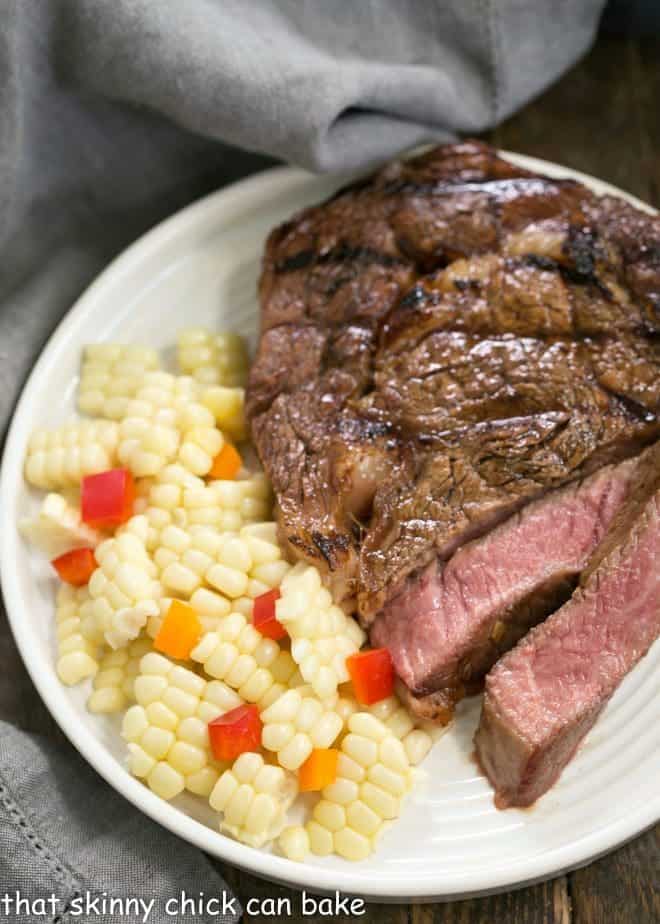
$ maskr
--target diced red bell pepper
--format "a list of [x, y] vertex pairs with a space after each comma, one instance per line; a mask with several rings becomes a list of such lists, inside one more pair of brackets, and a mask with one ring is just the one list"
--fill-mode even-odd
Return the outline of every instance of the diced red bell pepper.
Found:
[[98, 567], [92, 548], [78, 548], [65, 553], [52, 560], [52, 564], [62, 581], [77, 587], [87, 584], [93, 572]]
[[347, 667], [358, 702], [365, 705], [371, 705], [392, 695], [394, 688], [394, 670], [390, 652], [386, 647], [359, 652], [348, 657], [346, 661]]
[[85, 523], [98, 528], [103, 528], [117, 526], [132, 517], [135, 494], [135, 489], [132, 475], [127, 469], [113, 469], [101, 473], [87, 476], [82, 479], [81, 500], [81, 518]]
[[285, 628], [277, 619], [275, 613], [275, 604], [280, 595], [279, 589], [273, 589], [255, 598], [253, 602], [253, 625], [263, 636], [277, 641], [287, 636], [287, 632]]
[[221, 761], [232, 761], [244, 752], [258, 751], [261, 745], [262, 723], [257, 705], [242, 705], [220, 716], [208, 723], [208, 729], [211, 749], [215, 758]]

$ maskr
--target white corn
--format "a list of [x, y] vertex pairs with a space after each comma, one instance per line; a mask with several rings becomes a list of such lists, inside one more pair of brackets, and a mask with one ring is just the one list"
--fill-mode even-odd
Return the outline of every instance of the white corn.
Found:
[[411, 714], [396, 694], [367, 707], [369, 712], [385, 724], [388, 729], [402, 742], [411, 766], [416, 766], [421, 763], [430, 751], [435, 740], [442, 735], [446, 728], [434, 726]]
[[209, 800], [212, 809], [222, 814], [219, 830], [252, 847], [261, 847], [278, 837], [284, 826], [287, 812], [297, 793], [296, 777], [280, 767], [266, 764], [261, 754], [246, 752], [238, 757], [231, 768], [225, 771], [215, 785]]
[[156, 476], [176, 456], [180, 442], [180, 435], [176, 425], [176, 415], [167, 408], [161, 408], [148, 402], [135, 400], [130, 402], [126, 417], [122, 419], [119, 425], [119, 436], [118, 457], [121, 464], [127, 467], [137, 477], [147, 477]]
[[285, 626], [291, 638], [291, 652], [306, 682], [311, 684], [317, 696], [324, 701], [335, 695], [338, 685], [347, 681], [349, 677], [345, 659], [359, 650], [365, 639], [364, 633], [355, 621], [334, 604], [329, 593], [322, 585], [320, 574], [316, 568], [300, 563], [288, 572], [281, 584], [281, 595], [276, 604], [277, 619]]
[[183, 507], [185, 492], [190, 489], [205, 489], [205, 481], [191, 473], [184, 467], [176, 463], [167, 466], [161, 471], [156, 479], [152, 482], [149, 497], [150, 504], [163, 509], [172, 510]]
[[161, 532], [158, 545], [153, 554], [153, 559], [160, 572], [160, 579], [166, 591], [180, 597], [189, 598], [199, 587], [212, 585], [207, 576], [215, 564], [224, 538], [212, 528], [198, 525], [183, 527], [170, 525]]
[[310, 838], [306, 829], [303, 826], [297, 825], [285, 827], [278, 839], [278, 845], [283, 855], [292, 860], [300, 862], [304, 861], [307, 857], [310, 851]]
[[78, 485], [85, 476], [101, 472], [113, 467], [117, 456], [119, 437], [117, 423], [105, 420], [72, 421], [56, 429], [37, 429], [29, 440], [25, 466], [25, 478], [31, 485], [47, 490], [55, 490]]
[[239, 530], [246, 524], [268, 519], [272, 514], [272, 494], [269, 482], [262, 473], [254, 473], [246, 477], [233, 480], [213, 480], [209, 482], [209, 489], [212, 493], [215, 503], [223, 512], [222, 528], [228, 530]]
[[183, 510], [179, 508], [172, 510], [165, 509], [147, 504], [139, 510], [139, 505], [135, 504], [135, 511], [146, 518], [148, 526], [145, 544], [149, 554], [153, 553], [158, 548], [162, 531], [169, 525], [187, 526], [187, 519]]
[[349, 733], [343, 738], [340, 748], [336, 780], [322, 791], [321, 798], [314, 808], [313, 818], [306, 826], [311, 851], [319, 855], [326, 855], [333, 852], [347, 859], [355, 861], [365, 859], [373, 851], [375, 842], [385, 823], [400, 814], [402, 800], [411, 786], [411, 769], [404, 747], [385, 725], [368, 712], [355, 712], [348, 721]]
[[350, 716], [359, 711], [367, 711], [378, 719], [402, 742], [410, 764], [417, 767], [429, 753], [433, 744], [445, 731], [446, 727], [434, 726], [412, 714], [396, 694], [369, 706], [360, 705], [352, 694], [343, 692], [334, 709], [341, 715], [345, 727], [347, 727]]
[[141, 346], [106, 343], [86, 346], [83, 360], [78, 395], [78, 407], [83, 413], [115, 419], [120, 419], [123, 410], [130, 399], [134, 397], [141, 386], [145, 372], [159, 369], [159, 359], [155, 350]]
[[189, 403], [193, 403], [197, 400], [199, 392], [198, 386], [190, 377], [176, 376], [160, 371], [154, 371], [145, 373], [134, 396], [126, 405], [120, 419], [161, 414], [160, 419], [172, 424], [176, 422], [179, 409]]
[[[192, 594], [188, 603], [195, 611], [202, 627], [203, 633], [212, 632], [218, 628], [222, 619], [232, 611], [232, 603], [220, 594], [206, 588], [200, 587]], [[159, 632], [172, 600], [170, 597], [163, 597], [158, 601], [159, 607], [159, 613], [150, 617], [147, 623], [146, 631], [150, 638], [155, 638]]]
[[98, 671], [97, 647], [89, 642], [80, 631], [80, 607], [90, 598], [86, 587], [76, 588], [67, 584], [61, 584], [57, 591], [56, 614], [57, 658], [57, 674], [64, 685], [74, 685], [85, 679], [94, 675]]
[[101, 658], [93, 683], [93, 691], [87, 701], [87, 709], [93, 713], [114, 713], [122, 711], [126, 706], [135, 701], [134, 690], [134, 683], [139, 671], [139, 667], [142, 657], [152, 650], [151, 639], [143, 637], [139, 637], [124, 648], [114, 651], [108, 651]]
[[175, 460], [184, 468], [195, 476], [204, 476], [210, 469], [215, 457], [222, 448], [224, 441], [221, 431], [217, 429], [214, 415], [207, 407], [197, 401], [198, 385], [188, 377], [178, 377], [159, 372], [145, 375], [142, 385], [123, 408], [119, 430], [120, 439], [117, 457], [138, 477], [156, 477], [167, 464]]
[[202, 391], [200, 401], [213, 413], [217, 426], [232, 439], [236, 441], [242, 441], [246, 439], [248, 434], [244, 408], [245, 398], [245, 389], [240, 387], [228, 387], [221, 385], [212, 385]]
[[[290, 568], [289, 564], [281, 559], [278, 546], [248, 535], [244, 538], [230, 533], [219, 533], [214, 527], [194, 523], [179, 527], [168, 521], [156, 537], [149, 533], [153, 560], [158, 569], [160, 580], [167, 593], [188, 599], [200, 589], [209, 589], [230, 600], [247, 599], [247, 611], [242, 602], [238, 608], [251, 614], [252, 599], [278, 585]], [[210, 596], [205, 602], [212, 602]]]
[[25, 518], [20, 521], [19, 528], [23, 536], [51, 558], [56, 557], [74, 548], [95, 547], [100, 539], [99, 533], [81, 521], [79, 510], [71, 505], [63, 496], [51, 492], [43, 500], [36, 516]]
[[208, 408], [199, 403], [188, 402], [180, 407], [177, 418], [177, 424], [181, 437], [181, 444], [178, 451], [178, 462], [192, 473], [198, 477], [206, 475], [210, 471], [215, 457], [220, 451], [224, 444], [224, 438], [220, 430], [216, 428], [214, 416]]
[[248, 366], [248, 354], [243, 338], [232, 332], [224, 332], [217, 334], [202, 328], [190, 328], [181, 331], [177, 339], [177, 355], [179, 366], [183, 372], [192, 375], [195, 380], [206, 385], [225, 385], [229, 386], [244, 385]]
[[[163, 510], [190, 525], [202, 525], [212, 527], [221, 532], [238, 531], [246, 521], [241, 512], [243, 501], [247, 498], [252, 486], [249, 479], [241, 481], [213, 481], [207, 484], [180, 463], [167, 465], [153, 482], [149, 494], [149, 505]], [[271, 505], [268, 501], [268, 514]]]
[[219, 620], [217, 630], [205, 634], [191, 653], [191, 658], [202, 665], [209, 676], [223, 681], [238, 692], [241, 697], [248, 702], [263, 705], [267, 696], [270, 704], [269, 693], [275, 688], [278, 695], [286, 689], [286, 684], [295, 674], [296, 666], [288, 652], [282, 651], [277, 642], [262, 636], [241, 613], [233, 612]]
[[99, 567], [93, 572], [88, 585], [90, 594], [94, 600], [93, 611], [98, 626], [102, 628], [106, 642], [113, 648], [120, 648], [137, 637], [150, 618], [159, 612], [157, 600], [162, 596], [162, 587], [156, 578], [157, 570], [146, 549], [146, 540], [148, 533], [148, 523], [144, 517], [138, 516], [132, 518], [123, 530], [116, 536], [101, 543], [96, 549], [95, 554]]
[[264, 541], [272, 545], [277, 546], [278, 541], [277, 534], [278, 536], [277, 524], [273, 521], [267, 521], [263, 522], [253, 522], [243, 527], [240, 532], [241, 538], [256, 538]]
[[142, 658], [138, 675], [134, 682], [134, 693], [137, 704], [126, 711], [121, 734], [128, 743], [130, 770], [143, 779], [155, 793], [165, 799], [171, 799], [185, 789], [208, 798], [226, 764], [215, 761], [210, 748], [207, 724], [220, 715], [240, 705], [242, 700], [223, 683], [210, 682], [154, 651]]
[[260, 714], [263, 723], [262, 744], [268, 750], [276, 752], [279, 764], [286, 769], [295, 771], [305, 762], [314, 748], [329, 748], [340, 734], [343, 724], [339, 715], [332, 709], [325, 706], [313, 695], [305, 695], [304, 688], [290, 689]]
[[[212, 480], [207, 483], [190, 469], [191, 453], [196, 454], [196, 450], [189, 447], [179, 460], [163, 467], [150, 484], [147, 507], [165, 510], [179, 523], [209, 526], [221, 532], [236, 532], [256, 520], [263, 520], [271, 515], [272, 505], [270, 487], [262, 474], [253, 474], [237, 480]], [[199, 471], [207, 471], [208, 458]], [[193, 430], [193, 441], [199, 434], [199, 429], [196, 434]], [[274, 537], [271, 544], [277, 544]], [[212, 431], [217, 435], [220, 431]]]

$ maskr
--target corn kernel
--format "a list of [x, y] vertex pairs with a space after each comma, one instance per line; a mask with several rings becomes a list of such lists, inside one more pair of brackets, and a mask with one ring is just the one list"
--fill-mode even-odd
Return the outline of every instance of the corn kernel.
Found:
[[359, 861], [367, 858], [371, 852], [372, 846], [369, 838], [349, 827], [345, 827], [334, 834], [333, 843], [335, 852], [346, 859], [353, 861]]
[[94, 676], [98, 669], [97, 648], [84, 637], [81, 631], [81, 612], [83, 607], [89, 600], [89, 593], [86, 587], [77, 588], [63, 583], [58, 590], [56, 608], [57, 638], [58, 655], [57, 670], [60, 680], [67, 685], [74, 685], [89, 677]]
[[289, 826], [283, 830], [278, 840], [278, 844], [282, 853], [289, 859], [301, 862], [305, 860], [311, 850], [309, 834], [303, 826]]
[[213, 758], [210, 749], [207, 722], [242, 702], [233, 691], [216, 682], [210, 682], [156, 652], [149, 652], [140, 661], [140, 673], [133, 684], [138, 705], [128, 710], [124, 718], [122, 734], [128, 743], [132, 771], [146, 778], [149, 786], [162, 798], [171, 798], [184, 788], [206, 797], [211, 793], [224, 767]]
[[319, 571], [313, 567], [300, 563], [284, 574], [276, 575], [274, 569], [287, 563], [273, 562], [253, 570], [252, 574], [261, 579], [280, 578], [281, 584], [280, 591], [281, 595], [276, 604], [276, 615], [291, 637], [291, 653], [298, 665], [305, 681], [311, 684], [319, 699], [326, 700], [335, 695], [339, 684], [349, 680], [345, 662], [347, 657], [359, 650], [364, 640], [364, 634], [355, 621], [333, 604], [330, 595], [322, 586]]
[[56, 490], [78, 485], [86, 475], [98, 473], [113, 467], [117, 457], [119, 435], [118, 426], [114, 422], [100, 420], [96, 421], [74, 421], [52, 430], [36, 430], [29, 441], [25, 465], [25, 476], [27, 481], [37, 487], [48, 490]]
[[[350, 732], [343, 738], [337, 765], [337, 779], [323, 790], [321, 800], [314, 809], [314, 821], [306, 826], [312, 850], [316, 852], [334, 852], [347, 859], [356, 860], [363, 859], [371, 853], [376, 839], [383, 829], [385, 821], [397, 817], [400, 811], [402, 797], [409, 789], [410, 771], [402, 744], [380, 720], [365, 710], [352, 713], [348, 721]], [[383, 754], [394, 757], [390, 762], [391, 766], [380, 762]], [[404, 760], [401, 766], [400, 759], [402, 752]]]
[[333, 853], [334, 847], [333, 835], [328, 829], [313, 820], [307, 822], [306, 829], [310, 843], [310, 849], [315, 855], [322, 856], [328, 856]]
[[167, 763], [160, 761], [153, 768], [147, 776], [147, 781], [149, 786], [156, 795], [165, 800], [170, 800], [182, 792], [185, 787], [185, 778]]
[[100, 541], [99, 533], [82, 522], [79, 510], [68, 503], [65, 497], [55, 493], [50, 493], [44, 499], [36, 516], [22, 519], [18, 525], [22, 535], [52, 559], [74, 548], [95, 547]]
[[287, 810], [297, 792], [295, 777], [285, 772], [281, 767], [267, 766], [260, 755], [246, 752], [240, 756], [230, 770], [225, 771], [219, 779], [210, 795], [209, 801], [213, 809], [225, 814], [220, 823], [220, 830], [252, 846], [262, 846], [277, 837], [283, 829]]

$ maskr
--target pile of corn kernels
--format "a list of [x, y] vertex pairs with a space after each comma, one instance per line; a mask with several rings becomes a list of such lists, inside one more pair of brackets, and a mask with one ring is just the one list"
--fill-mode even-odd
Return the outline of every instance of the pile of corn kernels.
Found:
[[[163, 370], [158, 352], [142, 346], [95, 344], [84, 351], [78, 394], [79, 418], [54, 429], [37, 429], [29, 442], [24, 474], [30, 485], [47, 492], [36, 515], [21, 522], [23, 535], [51, 559], [82, 549], [92, 564], [82, 583], [58, 581], [56, 593], [57, 674], [64, 685], [90, 683], [87, 707], [92, 713], [121, 714], [128, 769], [156, 794], [169, 801], [185, 790], [210, 804], [222, 832], [256, 848], [274, 843], [285, 856], [301, 862], [310, 853], [360, 860], [369, 856], [387, 823], [398, 817], [413, 780], [413, 770], [426, 756], [438, 732], [413, 718], [394, 693], [366, 706], [351, 683], [346, 661], [366, 644], [363, 631], [332, 600], [315, 567], [287, 563], [278, 544], [269, 483], [250, 458], [243, 407], [248, 358], [244, 342], [235, 335], [190, 328], [178, 338], [178, 373]], [[84, 522], [80, 498], [85, 479], [117, 468], [129, 473], [135, 491], [131, 512], [113, 529]], [[222, 759], [214, 742], [212, 725], [248, 707], [257, 718], [260, 736], [233, 759]], [[254, 601], [273, 595], [278, 633], [270, 637], [253, 620]], [[304, 824], [286, 825], [288, 811], [302, 790], [315, 793]], [[227, 476], [216, 464], [224, 452], [239, 466]]]

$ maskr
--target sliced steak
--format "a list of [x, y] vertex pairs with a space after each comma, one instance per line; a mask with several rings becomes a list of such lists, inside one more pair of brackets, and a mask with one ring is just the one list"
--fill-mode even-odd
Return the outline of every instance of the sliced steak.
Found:
[[532, 630], [518, 645], [498, 662], [488, 676], [480, 725], [475, 738], [478, 760], [495, 788], [498, 806], [525, 806], [534, 802], [553, 784], [617, 687], [660, 634], [660, 444], [645, 457], [645, 465], [632, 494], [615, 519], [612, 528], [571, 600], [541, 625]]
[[637, 464], [633, 460], [604, 468], [583, 481], [551, 493], [532, 503], [486, 535], [461, 547], [445, 565], [436, 559], [388, 603], [371, 628], [372, 644], [389, 648], [398, 674], [409, 689], [411, 708], [425, 716], [443, 718], [443, 711], [467, 692], [473, 692], [502, 652], [508, 650], [533, 626], [569, 598], [579, 577], [627, 496]]
[[281, 536], [293, 554], [319, 565], [333, 590], [369, 624], [415, 573], [485, 532], [539, 496], [637, 452], [660, 435], [660, 220], [610, 198], [602, 200], [576, 181], [537, 176], [506, 161], [484, 144], [472, 142], [438, 147], [420, 157], [393, 164], [298, 215], [270, 234], [260, 284], [262, 331], [246, 399], [255, 444], [275, 490]]

